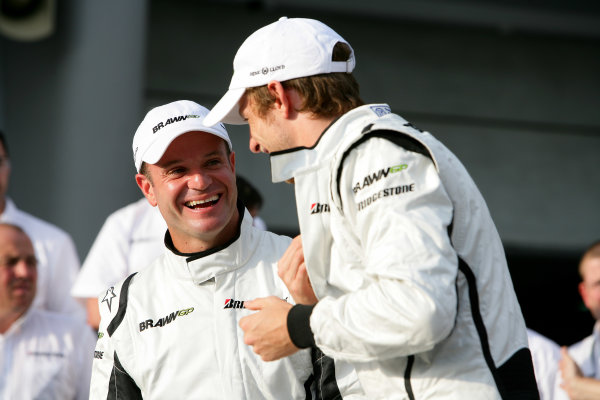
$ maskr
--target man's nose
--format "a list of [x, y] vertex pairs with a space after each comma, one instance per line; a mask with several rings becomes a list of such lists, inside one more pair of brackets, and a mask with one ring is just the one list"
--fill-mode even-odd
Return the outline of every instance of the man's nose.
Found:
[[32, 267], [26, 260], [22, 259], [17, 262], [14, 267], [14, 273], [16, 277], [23, 278], [30, 277], [33, 273], [36, 267]]
[[212, 179], [209, 174], [207, 174], [201, 171], [197, 171], [192, 175], [188, 181], [189, 188], [199, 190], [203, 190], [209, 187], [212, 182]]
[[250, 136], [249, 143], [249, 148], [251, 152], [256, 153], [260, 153], [260, 144], [255, 140], [254, 140], [252, 136]]

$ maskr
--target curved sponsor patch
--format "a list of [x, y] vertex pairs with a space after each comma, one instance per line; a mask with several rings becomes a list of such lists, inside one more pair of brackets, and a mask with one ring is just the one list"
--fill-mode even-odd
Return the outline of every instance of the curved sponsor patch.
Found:
[[363, 200], [357, 203], [356, 203], [358, 212], [359, 211], [363, 210], [382, 198], [393, 196], [401, 195], [407, 193], [414, 192], [415, 188], [415, 183], [411, 183], [392, 187], [386, 188], [377, 192]]
[[353, 186], [353, 191], [355, 194], [361, 190], [382, 179], [386, 178], [391, 174], [398, 173], [408, 168], [408, 164], [399, 164], [397, 165], [391, 166], [372, 173], [366, 176], [355, 184]]

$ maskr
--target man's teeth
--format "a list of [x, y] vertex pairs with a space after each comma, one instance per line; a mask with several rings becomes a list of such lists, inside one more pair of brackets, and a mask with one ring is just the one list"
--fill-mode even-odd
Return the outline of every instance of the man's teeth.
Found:
[[213, 202], [217, 201], [219, 198], [218, 194], [210, 198], [202, 200], [198, 200], [186, 202], [185, 205], [188, 207], [193, 208], [198, 206], [203, 207], [201, 206], [206, 206]]

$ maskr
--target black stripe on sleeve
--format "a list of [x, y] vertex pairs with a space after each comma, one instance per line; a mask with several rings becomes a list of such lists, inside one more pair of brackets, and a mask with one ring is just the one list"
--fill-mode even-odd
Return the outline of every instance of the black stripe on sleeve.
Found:
[[126, 278], [122, 285], [120, 293], [118, 309], [116, 315], [112, 320], [107, 328], [107, 332], [110, 337], [118, 327], [124, 318], [127, 306], [128, 291], [131, 280], [137, 273], [137, 271]]
[[530, 351], [525, 348], [518, 351], [506, 362], [498, 368], [495, 364], [491, 352], [487, 330], [483, 321], [479, 305], [479, 297], [476, 282], [476, 277], [471, 269], [463, 259], [459, 257], [459, 269], [464, 275], [468, 284], [468, 290], [472, 316], [480, 341], [484, 358], [493, 377], [499, 392], [503, 399], [539, 399], [539, 394], [537, 388]]
[[526, 348], [522, 348], [516, 352], [502, 365], [498, 367], [498, 375], [501, 380], [503, 387], [503, 399], [509, 399], [537, 400], [540, 398], [535, 378], [532, 359], [530, 351]]
[[476, 278], [472, 270], [463, 259], [459, 257], [459, 269], [464, 275], [467, 281], [468, 287], [468, 293], [471, 310], [471, 314], [476, 328], [482, 349], [483, 355], [487, 365], [491, 372], [498, 388], [502, 395], [502, 387], [490, 349], [487, 331], [480, 311], [479, 302], [479, 296], [477, 288]]
[[411, 378], [412, 368], [414, 364], [415, 358], [414, 354], [407, 357], [407, 363], [404, 374], [404, 379], [405, 389], [410, 400], [414, 400], [415, 398], [414, 393], [412, 387]]

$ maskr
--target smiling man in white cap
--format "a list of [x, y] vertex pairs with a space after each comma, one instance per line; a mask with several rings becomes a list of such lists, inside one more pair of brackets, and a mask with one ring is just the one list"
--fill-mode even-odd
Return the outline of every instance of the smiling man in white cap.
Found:
[[244, 308], [244, 300], [270, 295], [292, 301], [288, 290], [276, 274], [277, 262], [289, 244], [291, 239], [253, 228], [251, 215], [237, 199], [235, 179], [235, 158], [227, 132], [223, 126], [207, 127], [202, 122], [208, 110], [192, 101], [177, 101], [150, 110], [139, 127], [133, 141], [134, 162], [137, 170], [136, 181], [150, 204], [159, 208], [168, 228], [165, 237], [166, 252], [148, 267], [130, 276], [99, 297], [101, 320], [94, 362], [90, 398], [219, 399], [310, 399], [313, 369], [310, 351], [300, 352], [275, 364], [265, 363], [243, 343], [243, 333], [238, 326], [239, 319], [252, 312]]
[[266, 360], [275, 360], [315, 344], [327, 355], [353, 364], [369, 399], [405, 399], [538, 398], [524, 321], [509, 275], [502, 244], [482, 196], [458, 159], [429, 133], [420, 131], [392, 111], [387, 104], [363, 104], [352, 72], [355, 66], [354, 52], [348, 42], [330, 28], [317, 20], [285, 17], [254, 32], [244, 42], [234, 58], [234, 72], [229, 89], [204, 121], [208, 125], [218, 122], [250, 125], [250, 151], [270, 153], [273, 182], [294, 182], [301, 237], [296, 238], [278, 265], [280, 273], [298, 304], [293, 306], [271, 296], [244, 303], [258, 312], [239, 321], [247, 343]]

